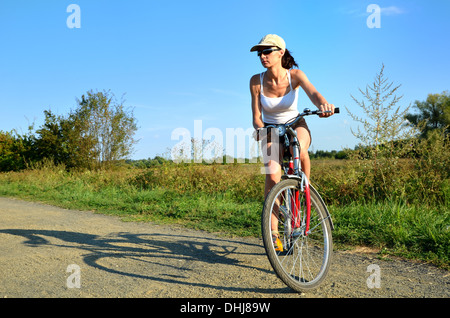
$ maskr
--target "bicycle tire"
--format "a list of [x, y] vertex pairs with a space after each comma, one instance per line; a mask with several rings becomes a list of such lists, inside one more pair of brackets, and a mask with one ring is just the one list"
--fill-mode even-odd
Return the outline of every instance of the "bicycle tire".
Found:
[[[300, 206], [305, 207], [305, 193], [300, 191], [300, 179], [285, 179], [276, 184], [269, 193], [265, 201], [261, 220], [263, 241], [267, 256], [272, 267], [277, 275], [284, 283], [295, 291], [300, 292], [317, 288], [325, 279], [329, 271], [332, 257], [332, 224], [326, 207], [316, 190], [310, 185], [311, 206], [310, 229], [307, 235], [293, 236], [294, 232], [289, 224], [291, 224], [293, 207], [287, 207], [286, 201], [293, 203], [288, 197], [289, 193], [293, 194], [295, 190], [300, 192]], [[284, 247], [283, 251], [276, 251], [273, 245], [271, 223], [272, 216], [277, 199], [279, 199], [278, 211], [279, 233]], [[285, 204], [283, 209], [283, 199]]]

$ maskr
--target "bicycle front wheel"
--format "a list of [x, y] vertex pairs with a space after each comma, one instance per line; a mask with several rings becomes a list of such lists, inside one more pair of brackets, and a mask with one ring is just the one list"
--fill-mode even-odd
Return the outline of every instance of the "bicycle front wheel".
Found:
[[[325, 207], [316, 190], [310, 185], [310, 193], [311, 203], [309, 231], [306, 232], [307, 223], [306, 202], [305, 192], [301, 192], [300, 181], [295, 179], [287, 179], [281, 181], [274, 186], [269, 193], [264, 204], [262, 215], [262, 231], [264, 246], [269, 260], [278, 277], [287, 285], [298, 292], [315, 288], [323, 282], [329, 270], [332, 254], [332, 244], [331, 221]], [[274, 237], [278, 236], [280, 243], [274, 244]]]

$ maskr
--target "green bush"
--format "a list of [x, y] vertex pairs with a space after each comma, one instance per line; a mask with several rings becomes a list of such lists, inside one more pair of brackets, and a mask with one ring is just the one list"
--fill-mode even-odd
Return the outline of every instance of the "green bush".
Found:
[[25, 137], [18, 136], [12, 132], [6, 132], [0, 131], [0, 171], [17, 171], [26, 168], [26, 157], [28, 146], [28, 139]]

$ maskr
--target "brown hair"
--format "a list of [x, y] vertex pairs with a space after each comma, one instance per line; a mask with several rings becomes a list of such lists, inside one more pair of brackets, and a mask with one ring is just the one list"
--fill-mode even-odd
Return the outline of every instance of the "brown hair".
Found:
[[285, 52], [282, 58], [282, 67], [286, 69], [290, 69], [294, 67], [297, 67], [298, 69], [298, 64], [296, 63], [294, 59], [290, 53], [286, 48], [285, 51]]

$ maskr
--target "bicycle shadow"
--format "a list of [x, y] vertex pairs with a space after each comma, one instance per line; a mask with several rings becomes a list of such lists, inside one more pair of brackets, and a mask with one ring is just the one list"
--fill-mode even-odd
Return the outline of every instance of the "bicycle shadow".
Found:
[[[260, 245], [244, 242], [239, 242], [224, 238], [209, 238], [191, 235], [180, 235], [157, 233], [141, 234], [125, 232], [114, 233], [104, 236], [76, 232], [53, 230], [4, 229], [0, 233], [8, 234], [22, 237], [26, 240], [22, 244], [33, 247], [50, 246], [62, 248], [77, 249], [88, 252], [82, 255], [85, 264], [97, 269], [114, 274], [172, 284], [178, 284], [196, 287], [210, 288], [220, 290], [240, 292], [253, 292], [267, 294], [293, 293], [289, 288], [275, 288], [235, 287], [205, 282], [207, 279], [195, 282], [186, 280], [192, 270], [191, 265], [196, 262], [201, 262], [205, 265], [224, 266], [235, 266], [245, 269], [257, 270], [269, 275], [274, 275], [273, 271], [244, 264], [239, 260], [239, 256], [254, 256], [266, 257], [261, 253], [253, 250]], [[130, 260], [141, 264], [140, 270], [133, 269], [122, 266], [118, 268], [113, 266], [114, 261], [125, 262]], [[158, 276], [151, 270], [145, 270], [145, 267], [157, 269]]]

